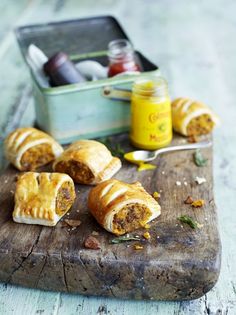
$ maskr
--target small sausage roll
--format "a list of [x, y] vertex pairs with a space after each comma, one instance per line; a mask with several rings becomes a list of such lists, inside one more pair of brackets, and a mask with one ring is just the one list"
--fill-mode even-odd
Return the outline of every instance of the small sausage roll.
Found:
[[91, 189], [88, 200], [88, 206], [92, 214], [101, 226], [108, 231], [117, 235], [121, 235], [134, 230], [145, 225], [147, 223], [160, 215], [161, 211], [160, 205], [157, 202], [152, 196], [148, 194], [139, 182], [136, 182], [132, 184], [129, 184], [113, 179], [104, 182]]
[[121, 162], [119, 158], [113, 157], [108, 149], [102, 143], [92, 140], [80, 140], [70, 145], [63, 153], [59, 158], [57, 158], [53, 165], [53, 169], [57, 172], [61, 172], [69, 174], [73, 179], [76, 183], [89, 184], [97, 184], [103, 181], [111, 178], [121, 167]]
[[45, 173], [27, 172], [19, 176], [16, 186], [15, 199], [15, 207], [13, 213], [13, 220], [18, 223], [35, 224], [50, 226], [55, 226], [62, 216], [71, 208], [76, 196], [73, 180], [66, 174], [54, 173]]
[[63, 148], [51, 137], [47, 134], [41, 131], [34, 128], [19, 128], [9, 134], [5, 141], [4, 145], [5, 149], [5, 156], [18, 170], [23, 171], [34, 170], [42, 166], [47, 164], [52, 161], [57, 157], [63, 152]]
[[210, 133], [216, 124], [217, 124], [218, 120], [217, 116], [213, 113], [211, 109], [204, 104], [200, 102], [191, 100], [187, 98], [176, 98], [172, 103], [172, 117], [173, 129], [177, 132], [183, 135], [188, 136], [201, 135], [205, 134]]

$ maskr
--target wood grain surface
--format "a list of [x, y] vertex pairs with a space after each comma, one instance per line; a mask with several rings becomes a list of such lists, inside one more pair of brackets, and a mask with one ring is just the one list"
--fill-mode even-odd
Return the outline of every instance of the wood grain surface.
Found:
[[[144, 229], [137, 230], [135, 234], [141, 237], [142, 250], [135, 250], [133, 245], [140, 242], [133, 242], [118, 244], [110, 244], [109, 241], [115, 237], [101, 228], [89, 213], [87, 206], [87, 198], [90, 187], [83, 185], [76, 185], [77, 198], [75, 203], [66, 218], [82, 220], [82, 224], [74, 230], [61, 222], [54, 228], [13, 223], [12, 218], [12, 211], [14, 204], [14, 190], [16, 177], [19, 172], [12, 167], [8, 168], [0, 178], [0, 202], [1, 206], [0, 221], [0, 280], [8, 283], [12, 283], [40, 289], [68, 292], [75, 292], [88, 295], [100, 295], [123, 298], [136, 299], [181, 300], [198, 298], [211, 289], [217, 280], [220, 268], [220, 242], [217, 228], [216, 209], [214, 202], [212, 182], [212, 149], [204, 149], [204, 155], [209, 159], [206, 167], [197, 167], [193, 160], [193, 152], [175, 152], [171, 154], [164, 154], [156, 160], [157, 167], [155, 170], [138, 172], [136, 166], [130, 164], [123, 161], [123, 167], [115, 177], [126, 182], [140, 181], [150, 194], [156, 191], [161, 192], [160, 203], [162, 210], [161, 216], [152, 222], [150, 230], [151, 239], [146, 241], [143, 237]], [[101, 244], [101, 250], [84, 249], [84, 240], [94, 231], [100, 233], [97, 237]], [[206, 203], [202, 208], [194, 208], [183, 203], [189, 194], [195, 199], [204, 199]], [[188, 225], [180, 222], [177, 218], [182, 215], [189, 215], [200, 224], [201, 228], [193, 229]], [[119, 143], [127, 151], [131, 150], [128, 140], [128, 135], [121, 135], [111, 138], [111, 143]], [[199, 185], [194, 181], [196, 176], [207, 178], [206, 183]], [[174, 143], [182, 143], [186, 141], [183, 137], [175, 137]], [[181, 185], [175, 183], [180, 181]]]

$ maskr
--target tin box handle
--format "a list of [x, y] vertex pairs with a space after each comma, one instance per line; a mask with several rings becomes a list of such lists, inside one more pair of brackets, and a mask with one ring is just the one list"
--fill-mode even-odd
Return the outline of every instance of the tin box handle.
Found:
[[102, 96], [109, 99], [117, 101], [125, 101], [130, 102], [131, 98], [131, 89], [126, 88], [122, 88], [114, 86], [104, 86], [102, 89]]

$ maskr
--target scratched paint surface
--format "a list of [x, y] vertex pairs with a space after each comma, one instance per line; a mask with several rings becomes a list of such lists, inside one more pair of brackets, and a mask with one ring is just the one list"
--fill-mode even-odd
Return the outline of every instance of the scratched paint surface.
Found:
[[116, 16], [127, 31], [135, 46], [160, 66], [169, 83], [172, 97], [179, 96], [186, 96], [198, 99], [210, 104], [221, 117], [222, 126], [215, 131], [214, 158], [215, 193], [223, 251], [221, 275], [215, 288], [202, 298], [189, 302], [185, 302], [121, 301], [112, 299], [89, 297], [28, 289], [4, 284], [0, 284], [0, 314], [65, 314], [115, 314], [119, 315], [140, 314], [144, 315], [157, 314], [236, 314], [236, 278], [235, 257], [236, 223], [235, 201], [236, 179], [236, 152], [235, 148], [236, 132], [235, 126], [236, 116], [235, 100], [236, 88], [236, 46], [235, 39], [236, 33], [235, 20], [236, 4], [233, 0], [183, 1], [130, 0], [128, 5], [126, 0], [86, 0], [54, 0], [50, 1], [42, 0], [1, 0], [0, 41], [1, 73], [0, 86], [1, 90], [0, 107], [0, 167], [3, 167], [2, 152], [2, 139], [11, 129], [19, 125], [29, 125], [33, 123], [34, 116], [33, 103], [29, 85], [29, 76], [16, 44], [12, 30], [17, 25], [103, 14], [111, 14]]

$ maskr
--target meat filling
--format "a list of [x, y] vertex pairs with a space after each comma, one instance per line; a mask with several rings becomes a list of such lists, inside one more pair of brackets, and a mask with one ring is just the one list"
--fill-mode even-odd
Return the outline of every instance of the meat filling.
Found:
[[76, 183], [83, 183], [88, 184], [92, 182], [94, 178], [94, 176], [90, 169], [84, 164], [83, 163], [71, 160], [72, 161], [64, 162], [62, 161], [57, 164], [55, 168], [55, 169], [57, 172], [61, 172], [69, 174]]
[[197, 135], [207, 134], [211, 132], [214, 126], [214, 123], [211, 118], [210, 115], [206, 114], [204, 114], [202, 115], [192, 119], [188, 125], [187, 128], [187, 132], [188, 136]]
[[123, 234], [129, 232], [130, 232], [141, 227], [145, 225], [148, 219], [150, 218], [151, 214], [150, 210], [144, 205], [137, 203], [132, 203], [122, 208], [118, 213], [114, 215], [113, 224], [113, 229], [114, 233], [119, 234]]
[[41, 166], [45, 165], [52, 161], [55, 157], [54, 155], [50, 144], [44, 143], [45, 144], [40, 144], [33, 147], [29, 149], [22, 155], [21, 162], [22, 170], [27, 171], [32, 171], [36, 169]]
[[73, 187], [70, 182], [64, 182], [58, 191], [56, 201], [56, 213], [60, 216], [64, 215], [70, 208], [72, 205], [75, 198], [75, 195]]

